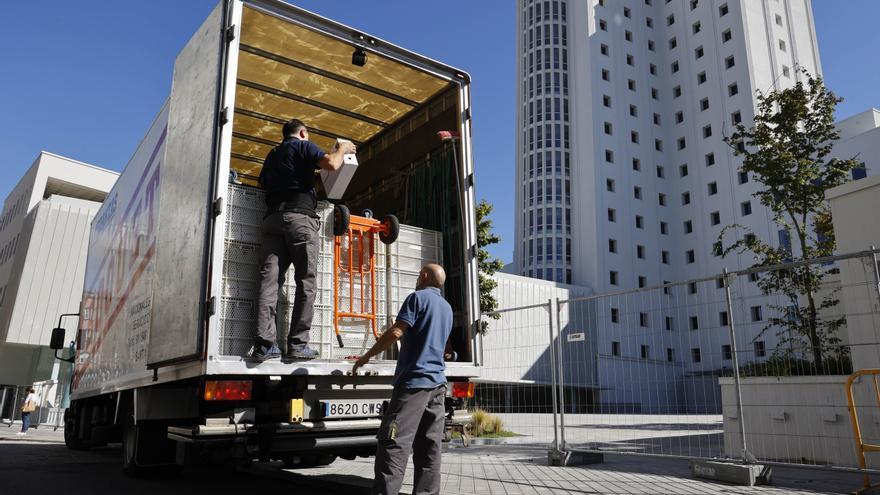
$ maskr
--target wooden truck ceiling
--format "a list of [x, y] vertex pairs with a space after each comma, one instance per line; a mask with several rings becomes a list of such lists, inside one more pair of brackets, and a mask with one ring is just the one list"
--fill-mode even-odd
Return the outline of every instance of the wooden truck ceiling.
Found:
[[256, 177], [267, 152], [280, 141], [281, 125], [291, 118], [300, 118], [309, 128], [312, 141], [324, 149], [330, 149], [336, 137], [349, 139], [359, 144], [365, 142], [448, 86], [450, 81], [369, 51], [366, 65], [362, 68], [352, 64], [353, 45], [246, 6], [243, 12], [237, 79], [235, 112], [233, 118], [232, 167], [246, 177]]

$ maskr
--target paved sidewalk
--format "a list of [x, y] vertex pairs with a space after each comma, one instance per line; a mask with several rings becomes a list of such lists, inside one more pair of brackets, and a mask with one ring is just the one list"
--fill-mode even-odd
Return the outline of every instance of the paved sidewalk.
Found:
[[[774, 468], [773, 486], [744, 487], [696, 479], [691, 476], [688, 462], [683, 460], [614, 455], [606, 455], [604, 464], [576, 467], [553, 467], [546, 464], [546, 451], [522, 446], [491, 446], [493, 447], [447, 448], [443, 456], [443, 480], [441, 494], [516, 495], [547, 494], [674, 494], [678, 495], [735, 494], [793, 494], [848, 493], [861, 484], [857, 475], [795, 469]], [[350, 493], [366, 493], [372, 479], [372, 459], [359, 459], [354, 461], [339, 460], [324, 468], [287, 470], [308, 483], [333, 486], [348, 485]], [[412, 468], [407, 473], [402, 493], [410, 493], [412, 489]]]

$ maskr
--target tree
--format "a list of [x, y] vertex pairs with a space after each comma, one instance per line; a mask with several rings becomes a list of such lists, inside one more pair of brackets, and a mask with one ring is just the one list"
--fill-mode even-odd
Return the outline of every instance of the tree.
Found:
[[[479, 272], [480, 310], [485, 315], [497, 309], [498, 304], [492, 292], [497, 285], [496, 281], [490, 277], [497, 271], [503, 268], [503, 262], [489, 254], [487, 247], [500, 242], [500, 237], [493, 232], [493, 223], [489, 216], [493, 210], [493, 206], [485, 200], [481, 200], [476, 208], [477, 228], [477, 242], [478, 248], [477, 255]], [[487, 321], [481, 321], [480, 332], [485, 334], [488, 325]], [[488, 314], [492, 319], [500, 319], [498, 314]]]
[[[783, 229], [778, 247], [773, 247], [768, 240], [760, 239], [746, 227], [736, 224], [725, 227], [719, 235], [716, 247], [724, 257], [733, 252], [751, 252], [757, 260], [756, 266], [769, 266], [796, 260], [805, 260], [832, 255], [835, 247], [830, 210], [825, 201], [825, 191], [846, 182], [851, 169], [862, 165], [854, 158], [846, 159], [829, 158], [834, 143], [839, 137], [834, 125], [835, 107], [842, 99], [826, 88], [821, 77], [814, 77], [802, 70], [807, 81], [797, 83], [794, 87], [768, 93], [757, 92], [758, 106], [753, 126], [749, 128], [740, 123], [725, 141], [743, 161], [740, 170], [749, 174], [762, 186], [753, 195], [773, 214], [773, 221]], [[839, 344], [838, 330], [845, 322], [844, 318], [820, 319], [819, 313], [839, 304], [833, 291], [817, 302], [817, 292], [827, 272], [813, 263], [764, 273], [757, 283], [764, 294], [783, 294], [790, 304], [786, 306], [770, 306], [779, 314], [770, 318], [760, 335], [774, 327], [781, 343], [789, 349], [805, 343], [809, 346], [814, 366], [821, 366], [823, 358], [823, 349]], [[724, 236], [733, 230], [746, 231], [745, 235], [723, 249]], [[790, 229], [795, 233], [797, 251], [792, 247]]]

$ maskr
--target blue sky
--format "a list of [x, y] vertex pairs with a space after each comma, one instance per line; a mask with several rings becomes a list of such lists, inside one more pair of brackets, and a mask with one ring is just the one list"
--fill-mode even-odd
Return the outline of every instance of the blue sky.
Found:
[[[213, 7], [217, 0], [152, 0], [148, 2], [68, 1], [9, 2], [0, 18], [0, 99], [0, 165], [5, 173], [0, 186], [0, 199], [5, 197], [42, 149], [114, 170], [121, 170], [169, 92], [172, 67], [177, 53]], [[477, 194], [497, 206], [493, 217], [503, 241], [491, 251], [507, 262], [512, 259], [513, 224], [515, 71], [514, 46], [514, 0], [481, 0], [434, 2], [394, 0], [298, 0], [295, 4], [468, 71], [473, 76], [474, 132]], [[847, 100], [838, 107], [838, 117], [846, 117], [870, 107], [880, 107], [880, 66], [877, 62], [876, 20], [880, 18], [880, 0], [813, 0], [813, 4], [823, 68], [828, 86]]]

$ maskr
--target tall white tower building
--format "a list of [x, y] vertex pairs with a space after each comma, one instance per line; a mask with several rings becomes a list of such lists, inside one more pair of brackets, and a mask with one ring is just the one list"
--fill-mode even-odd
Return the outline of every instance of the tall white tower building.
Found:
[[721, 258], [713, 254], [713, 246], [723, 226], [739, 222], [766, 240], [788, 242], [766, 211], [752, 196], [757, 184], [738, 170], [740, 162], [722, 141], [736, 122], [751, 123], [756, 105], [756, 92], [788, 87], [805, 78], [798, 69], [821, 74], [810, 0], [517, 0], [517, 204], [514, 264], [522, 275], [589, 286], [598, 292], [647, 286], [706, 275], [753, 264], [749, 256]]

